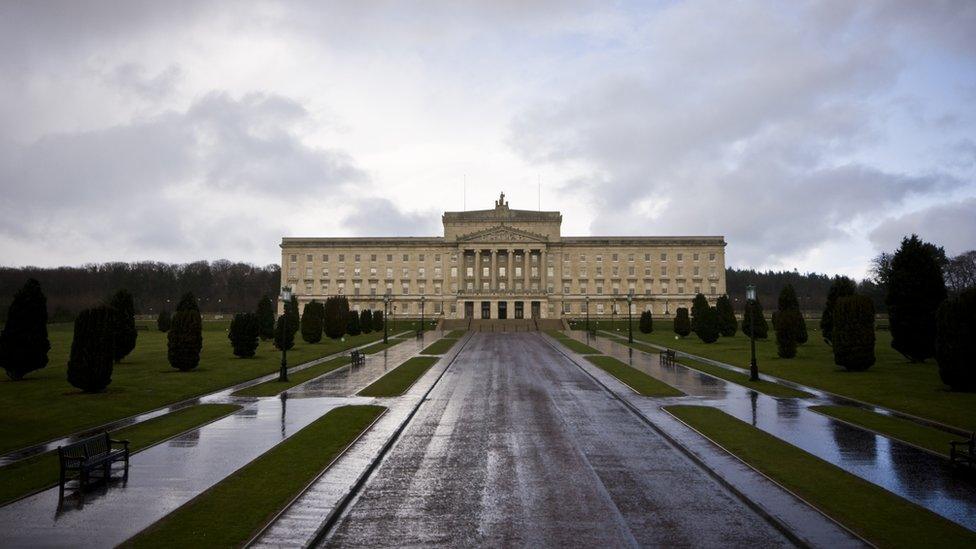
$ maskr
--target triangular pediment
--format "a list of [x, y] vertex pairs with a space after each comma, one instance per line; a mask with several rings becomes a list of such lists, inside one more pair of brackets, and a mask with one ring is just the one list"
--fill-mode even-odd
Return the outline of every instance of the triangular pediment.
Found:
[[547, 236], [507, 226], [495, 226], [458, 237], [458, 242], [536, 242], [543, 243], [549, 241]]

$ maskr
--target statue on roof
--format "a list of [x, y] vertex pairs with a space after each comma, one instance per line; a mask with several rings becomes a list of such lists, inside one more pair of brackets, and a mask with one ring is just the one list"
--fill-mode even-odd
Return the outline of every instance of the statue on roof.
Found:
[[499, 200], [495, 201], [495, 207], [498, 208], [507, 208], [508, 206], [507, 202], [505, 200], [505, 195], [503, 191], [502, 193], [501, 191]]

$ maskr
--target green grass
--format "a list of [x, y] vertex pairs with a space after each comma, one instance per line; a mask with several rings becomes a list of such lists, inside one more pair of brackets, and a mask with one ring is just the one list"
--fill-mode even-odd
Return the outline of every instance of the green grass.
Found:
[[[4, 421], [0, 422], [0, 453], [57, 438], [185, 399], [218, 390], [277, 371], [280, 363], [280, 353], [271, 342], [262, 341], [254, 358], [242, 359], [234, 357], [227, 333], [228, 321], [209, 321], [203, 323], [204, 344], [199, 367], [191, 372], [181, 372], [171, 367], [167, 361], [166, 335], [156, 330], [139, 331], [135, 350], [120, 363], [115, 365], [111, 384], [104, 393], [84, 394], [66, 382], [66, 368], [73, 332], [72, 324], [49, 324], [50, 349], [48, 367], [31, 373], [22, 381], [13, 382], [0, 375], [0, 410], [4, 411]], [[294, 365], [375, 341], [383, 333], [372, 333], [336, 341], [326, 338], [318, 344], [307, 344], [297, 337], [295, 347], [288, 354], [289, 364]]]
[[430, 355], [442, 355], [448, 352], [458, 341], [458, 339], [446, 337], [434, 342], [421, 351], [421, 354]]
[[346, 406], [333, 410], [304, 428], [202, 494], [177, 509], [123, 544], [127, 547], [240, 547], [248, 541], [380, 415], [385, 408], [377, 406]]
[[287, 382], [281, 382], [276, 379], [271, 380], [233, 392], [233, 396], [248, 397], [264, 397], [273, 396], [314, 378], [337, 369], [352, 362], [349, 356], [340, 356], [300, 371], [289, 373]]
[[948, 457], [950, 446], [948, 442], [965, 438], [904, 419], [880, 414], [868, 410], [846, 406], [813, 406], [812, 410], [883, 434], [890, 437], [924, 448]]
[[971, 531], [851, 474], [798, 448], [780, 440], [717, 409], [708, 407], [677, 405], [665, 409], [749, 464], [795, 493], [825, 513], [879, 547], [927, 547], [935, 544], [941, 547], [973, 547], [976, 542], [976, 533]]
[[383, 397], [391, 397], [401, 395], [434, 364], [438, 361], [439, 357], [412, 357], [358, 393], [360, 396]]
[[[202, 404], [186, 408], [128, 427], [111, 432], [112, 438], [130, 441], [130, 452], [136, 452], [190, 429], [212, 421], [238, 410], [241, 406], [229, 404]], [[0, 505], [4, 504], [39, 490], [57, 485], [60, 467], [56, 451], [51, 451], [0, 468]]]
[[546, 330], [545, 333], [550, 336], [554, 338], [562, 340], [565, 339], [570, 339], [570, 336], [564, 332], [559, 330]]
[[[876, 364], [864, 372], [848, 372], [833, 363], [832, 348], [823, 342], [817, 321], [808, 321], [809, 342], [798, 347], [798, 356], [793, 359], [782, 359], [777, 356], [774, 334], [770, 327], [770, 340], [757, 340], [757, 356], [760, 372], [851, 398], [954, 426], [967, 431], [976, 431], [976, 393], [951, 392], [940, 380], [936, 363], [933, 359], [921, 364], [912, 364], [890, 347], [891, 333], [883, 330], [876, 331]], [[740, 332], [730, 338], [721, 338], [713, 344], [705, 344], [693, 335], [676, 341], [669, 322], [655, 320], [655, 333], [643, 334], [635, 329], [635, 339], [683, 351], [748, 369], [750, 357], [749, 339]], [[617, 321], [615, 334], [626, 336], [626, 322]], [[603, 322], [599, 329], [612, 329], [610, 322]]]
[[643, 396], [662, 397], [683, 396], [685, 393], [649, 375], [626, 364], [615, 358], [603, 355], [584, 357], [598, 367], [614, 376]]
[[375, 354], [387, 349], [404, 341], [404, 339], [388, 338], [388, 342], [384, 344], [381, 340], [360, 350], [367, 355]]
[[467, 330], [463, 330], [459, 329], [458, 330], [454, 330], [445, 335], [444, 337], [449, 338], [458, 339], [464, 336], [467, 332]]
[[596, 355], [601, 354], [601, 352], [577, 340], [569, 338], [557, 338], [557, 341], [571, 350], [576, 353], [584, 355]]

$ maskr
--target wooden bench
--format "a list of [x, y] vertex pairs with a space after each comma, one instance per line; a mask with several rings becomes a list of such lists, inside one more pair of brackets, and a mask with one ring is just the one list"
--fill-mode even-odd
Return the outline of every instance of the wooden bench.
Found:
[[[63, 498], [64, 489], [69, 473], [75, 473], [80, 481], [80, 486], [84, 489], [87, 485], [92, 472], [101, 469], [106, 480], [110, 477], [111, 464], [117, 461], [125, 461], [124, 478], [128, 477], [129, 459], [129, 440], [112, 440], [107, 432], [63, 446], [58, 446], [58, 453], [60, 464], [59, 497]], [[122, 446], [113, 448], [113, 444]]]
[[675, 364], [676, 360], [676, 351], [671, 349], [664, 349], [659, 354], [659, 364], [664, 365], [671, 366]]
[[973, 433], [968, 440], [962, 441], [950, 441], [950, 461], [953, 465], [958, 462], [971, 468], [976, 467], [976, 433]]
[[350, 355], [351, 360], [351, 364], [354, 366], [363, 365], [365, 362], [365, 354], [358, 350], [353, 350]]

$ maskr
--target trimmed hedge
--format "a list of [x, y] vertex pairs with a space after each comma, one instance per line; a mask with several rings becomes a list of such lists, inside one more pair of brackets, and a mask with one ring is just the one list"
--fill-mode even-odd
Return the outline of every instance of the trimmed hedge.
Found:
[[939, 373], [943, 383], [958, 391], [976, 391], [976, 287], [963, 292], [957, 297], [946, 300], [939, 308], [937, 314], [936, 347], [936, 358], [939, 368]]
[[837, 299], [834, 306], [832, 335], [834, 363], [850, 371], [861, 371], [870, 368], [875, 362], [875, 351], [874, 306], [870, 298], [858, 294]]

